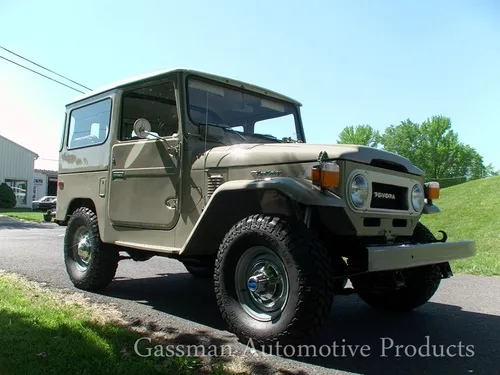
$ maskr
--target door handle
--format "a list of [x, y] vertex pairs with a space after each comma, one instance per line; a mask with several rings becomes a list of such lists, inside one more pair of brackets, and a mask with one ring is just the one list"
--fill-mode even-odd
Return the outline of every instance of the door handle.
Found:
[[124, 171], [112, 171], [112, 180], [123, 180], [125, 179], [125, 175]]

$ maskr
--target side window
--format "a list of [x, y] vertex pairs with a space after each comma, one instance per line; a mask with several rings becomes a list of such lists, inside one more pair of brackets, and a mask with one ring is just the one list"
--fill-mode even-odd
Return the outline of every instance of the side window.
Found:
[[171, 136], [178, 132], [178, 120], [174, 85], [171, 81], [138, 89], [131, 91], [125, 92], [123, 98], [122, 117], [122, 121], [120, 133], [120, 140], [125, 140], [138, 139], [133, 130], [133, 125], [136, 120], [140, 118], [146, 118], [151, 124], [151, 131], [161, 137], [166, 137]]
[[102, 101], [91, 104], [71, 111], [70, 118], [69, 128], [68, 149], [103, 144], [105, 141], [109, 132], [111, 109], [111, 99], [107, 99]]

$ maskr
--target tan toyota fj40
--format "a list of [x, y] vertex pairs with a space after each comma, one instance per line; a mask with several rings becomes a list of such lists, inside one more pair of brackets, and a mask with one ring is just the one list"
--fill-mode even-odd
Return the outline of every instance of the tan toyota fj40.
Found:
[[[84, 290], [97, 290], [105, 287], [113, 280], [119, 260], [128, 258], [143, 262], [156, 255], [178, 259], [194, 277], [206, 278], [214, 285], [218, 306], [230, 330], [241, 338], [262, 342], [300, 342], [315, 332], [329, 315], [334, 296], [351, 290], [372, 307], [393, 310], [409, 310], [426, 303], [437, 290], [441, 280], [453, 275], [448, 261], [474, 256], [476, 249], [473, 241], [446, 242], [446, 234], [439, 240], [419, 221], [420, 215], [440, 212], [433, 202], [440, 195], [437, 182], [424, 183], [423, 172], [408, 160], [395, 154], [360, 145], [307, 144], [298, 102], [275, 92], [232, 79], [185, 69], [178, 69], [137, 77], [88, 93], [67, 105], [60, 155], [56, 221], [65, 226], [64, 255], [67, 272], [74, 285]], [[354, 288], [345, 288], [349, 279]]]

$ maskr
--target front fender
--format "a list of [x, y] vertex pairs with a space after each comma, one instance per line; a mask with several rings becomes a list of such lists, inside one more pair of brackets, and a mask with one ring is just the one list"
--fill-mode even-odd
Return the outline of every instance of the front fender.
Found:
[[297, 179], [289, 177], [276, 177], [272, 178], [259, 180], [238, 180], [226, 182], [217, 188], [214, 192], [212, 199], [218, 194], [226, 191], [243, 190], [275, 190], [279, 191], [295, 201], [306, 205], [334, 207], [345, 207], [345, 203], [343, 199], [337, 195], [329, 191], [322, 191], [316, 186], [304, 179]]
[[215, 190], [181, 249], [180, 256], [190, 256], [211, 255], [215, 254], [224, 236], [230, 228], [240, 220], [250, 215], [260, 213], [261, 207], [255, 199], [257, 191], [274, 190], [295, 201], [309, 206], [344, 207], [345, 203], [340, 197], [330, 192], [321, 192], [317, 187], [306, 181], [287, 177], [280, 177], [261, 180], [237, 180], [224, 183]]

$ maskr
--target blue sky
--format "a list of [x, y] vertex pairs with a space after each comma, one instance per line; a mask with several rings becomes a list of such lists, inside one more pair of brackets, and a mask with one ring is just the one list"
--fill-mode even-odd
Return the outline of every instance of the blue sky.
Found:
[[[247, 81], [281, 92], [303, 102], [302, 112], [308, 143], [334, 143], [340, 131], [347, 125], [368, 124], [380, 130], [408, 118], [418, 123], [437, 113], [449, 117], [461, 140], [476, 148], [486, 161], [500, 168], [500, 153], [497, 145], [500, 139], [500, 3], [496, 0], [452, 1], [223, 1], [88, 1], [76, 3], [59, 1], [1, 0], [0, 5], [0, 45], [93, 88], [134, 75], [179, 66], [190, 67]], [[65, 104], [79, 94], [0, 59], [1, 109], [0, 134], [31, 148], [44, 159], [56, 159]], [[57, 163], [45, 161], [44, 166], [57, 168]], [[0, 55], [19, 61], [16, 57], [0, 51]]]

